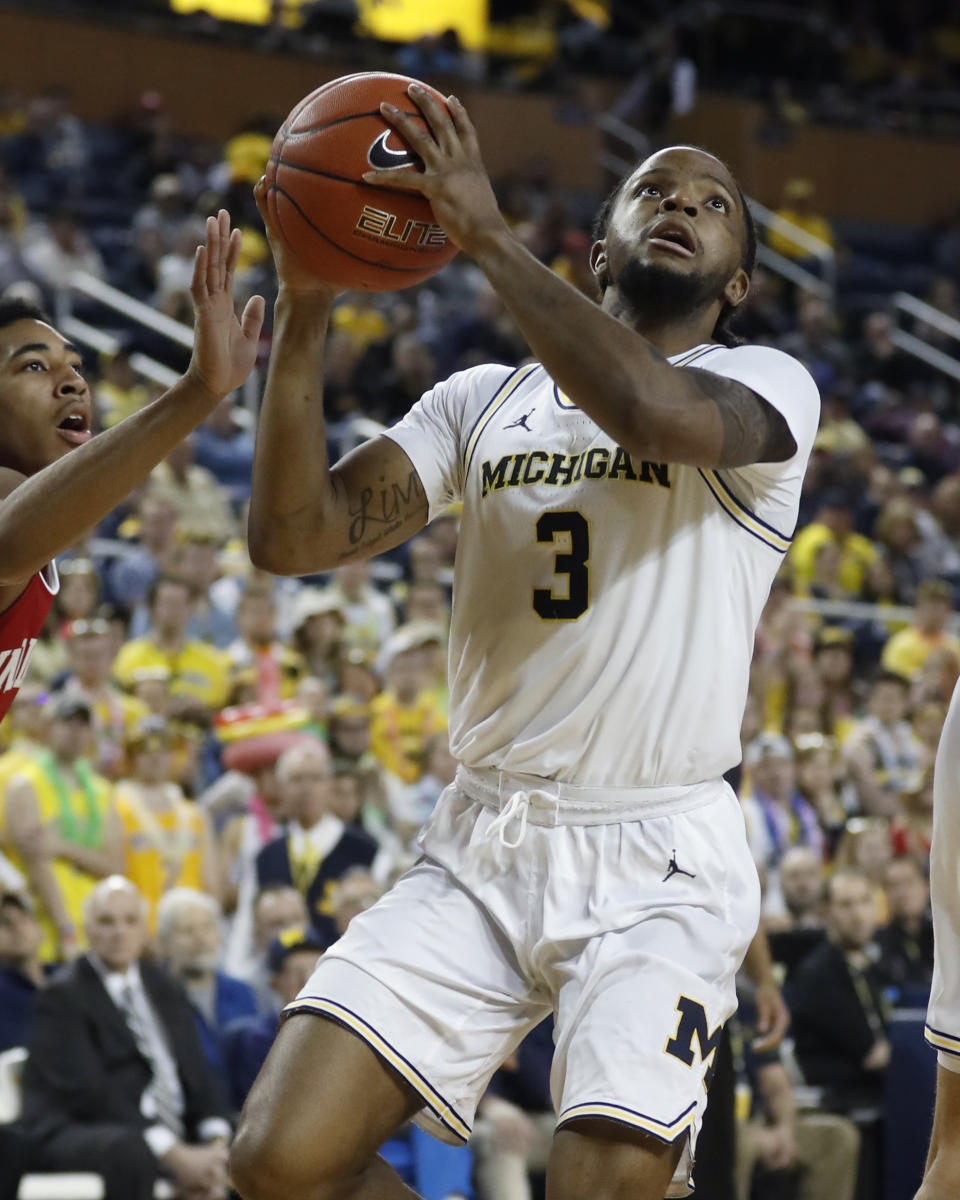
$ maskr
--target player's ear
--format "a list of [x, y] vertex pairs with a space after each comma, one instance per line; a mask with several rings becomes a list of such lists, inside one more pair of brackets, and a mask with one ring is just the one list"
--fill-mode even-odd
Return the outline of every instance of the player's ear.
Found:
[[607, 277], [608, 266], [605, 241], [601, 240], [594, 243], [591, 248], [589, 261], [591, 269], [599, 285], [601, 292], [605, 290], [608, 282]]
[[742, 267], [738, 267], [736, 271], [724, 288], [724, 298], [734, 309], [744, 302], [749, 292], [750, 284], [750, 278], [747, 273]]

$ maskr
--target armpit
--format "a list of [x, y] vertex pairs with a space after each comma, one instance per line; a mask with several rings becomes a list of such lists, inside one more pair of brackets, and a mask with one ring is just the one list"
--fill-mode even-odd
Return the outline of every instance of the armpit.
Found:
[[723, 436], [717, 467], [746, 466], [761, 462], [780, 462], [788, 460], [796, 453], [797, 446], [783, 415], [763, 398], [740, 382], [707, 371], [690, 368], [689, 372], [700, 392], [714, 403], [721, 416]]

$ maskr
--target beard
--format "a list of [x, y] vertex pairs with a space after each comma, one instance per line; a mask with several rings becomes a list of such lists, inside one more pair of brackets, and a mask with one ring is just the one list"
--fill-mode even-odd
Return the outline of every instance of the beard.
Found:
[[637, 323], [661, 326], [684, 323], [708, 304], [720, 298], [728, 278], [728, 273], [716, 271], [706, 274], [676, 270], [660, 264], [633, 259], [627, 263], [614, 283], [621, 301]]

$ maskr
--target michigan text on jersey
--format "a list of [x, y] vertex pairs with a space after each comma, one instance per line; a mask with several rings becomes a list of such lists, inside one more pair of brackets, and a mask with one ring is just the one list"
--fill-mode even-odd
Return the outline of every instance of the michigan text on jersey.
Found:
[[671, 487], [668, 464], [643, 461], [636, 467], [628, 453], [618, 446], [613, 452], [604, 447], [593, 447], [585, 452], [573, 455], [537, 450], [505, 455], [495, 464], [488, 460], [481, 464], [481, 496], [486, 497], [490, 492], [514, 487], [541, 484], [549, 486], [567, 486], [585, 480], [617, 479], [654, 484], [666, 488]]

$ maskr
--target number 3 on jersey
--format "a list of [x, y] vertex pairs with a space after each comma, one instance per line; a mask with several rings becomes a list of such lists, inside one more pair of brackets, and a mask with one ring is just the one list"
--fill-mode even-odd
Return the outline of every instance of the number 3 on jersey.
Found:
[[536, 526], [537, 542], [542, 543], [555, 543], [558, 537], [569, 538], [569, 550], [558, 549], [554, 558], [554, 574], [568, 576], [567, 595], [557, 597], [552, 589], [538, 588], [533, 589], [533, 609], [544, 620], [576, 620], [585, 612], [589, 604], [589, 576], [587, 564], [589, 559], [589, 526], [587, 520], [578, 510], [543, 513], [538, 520]]

